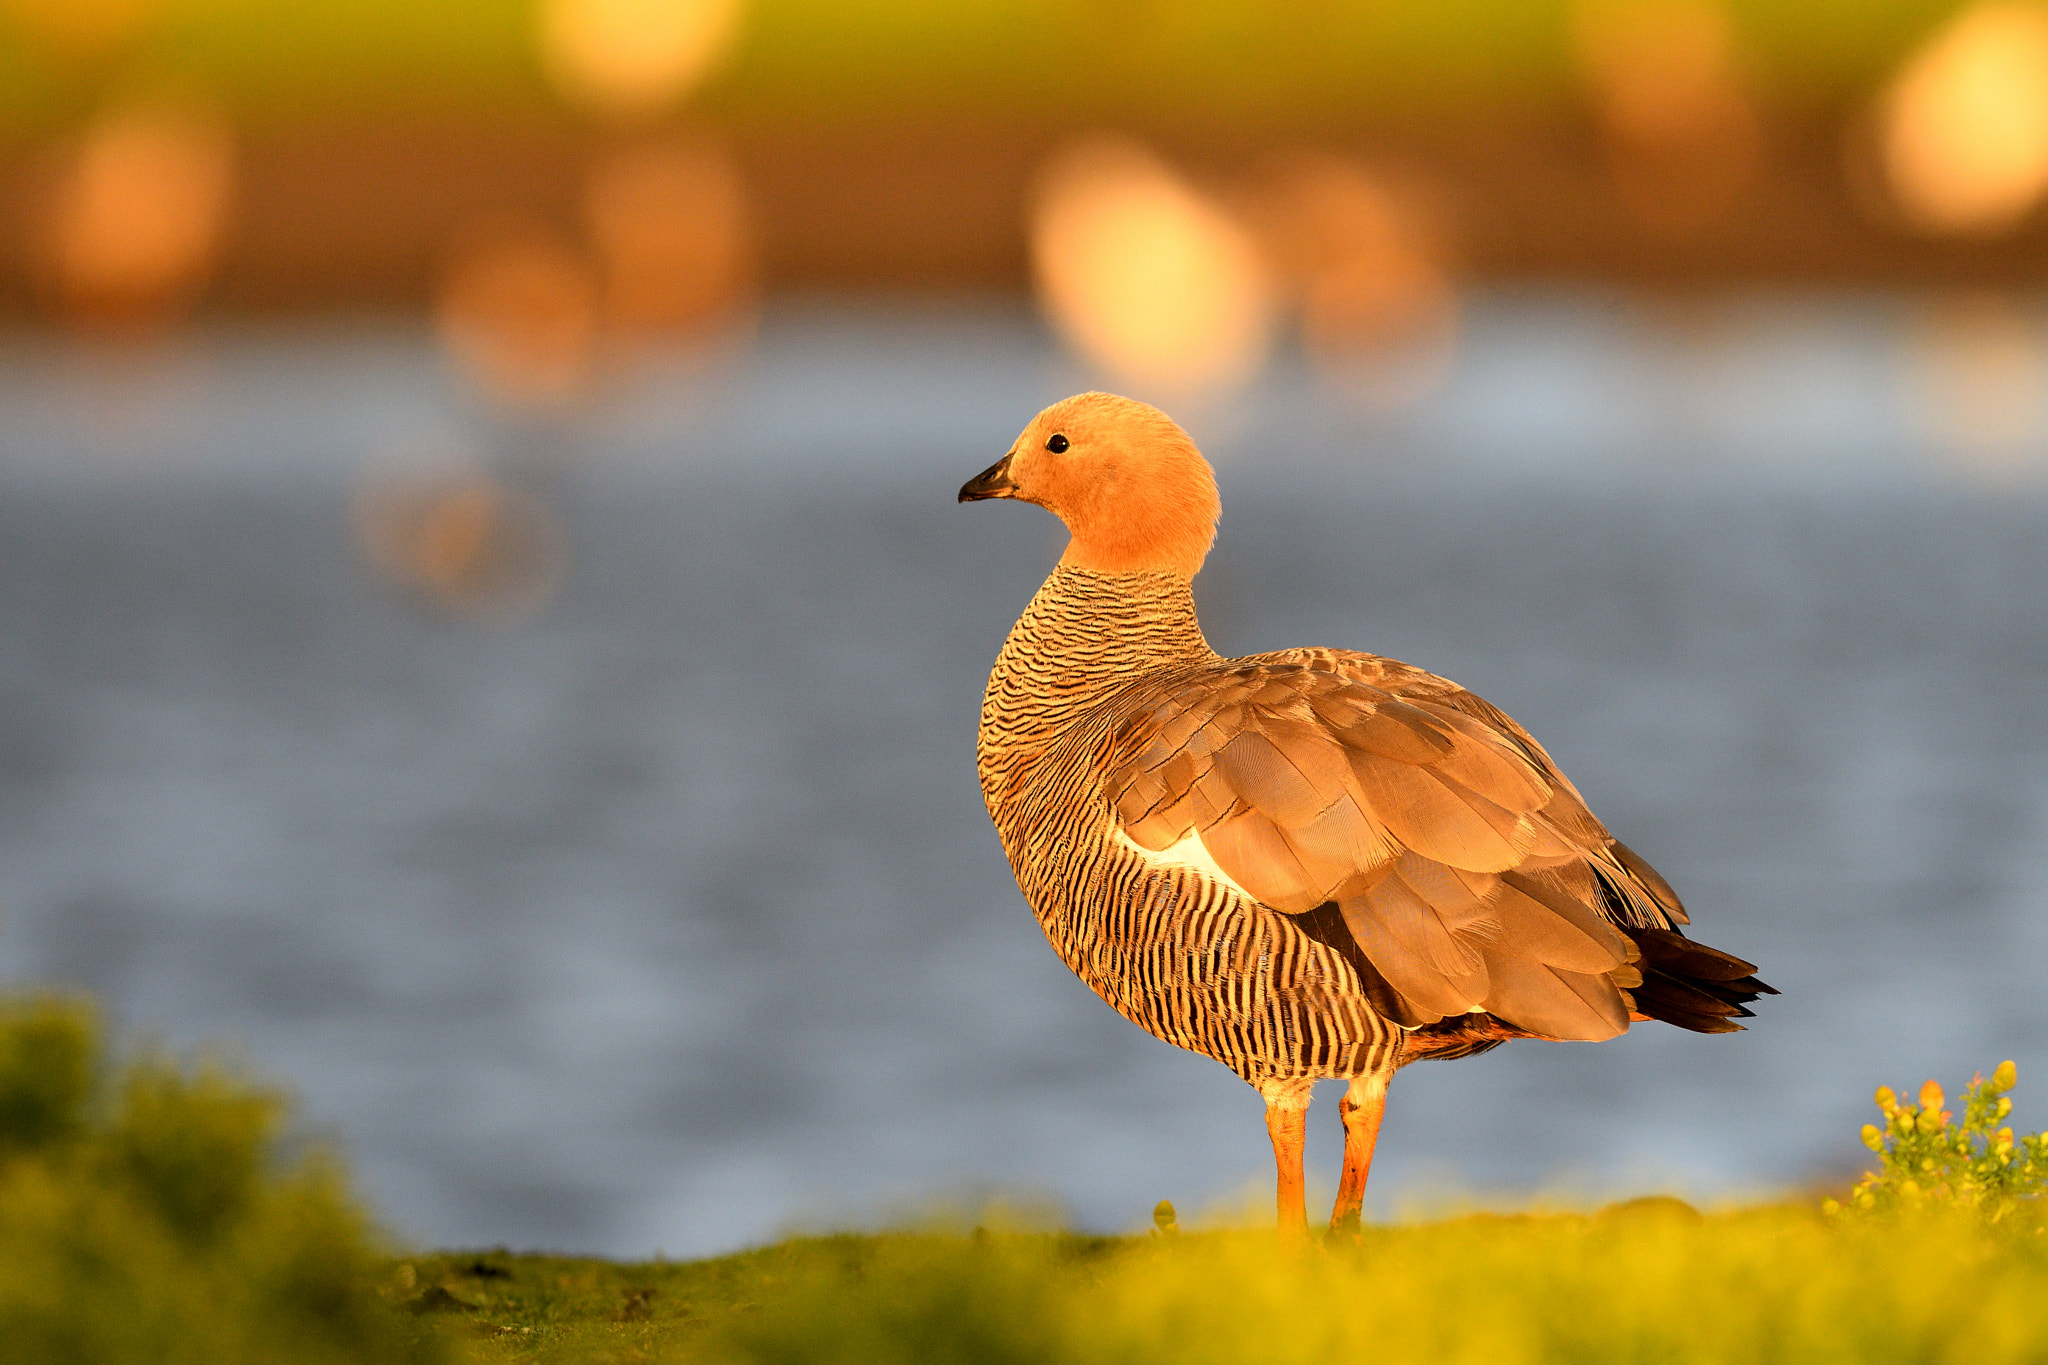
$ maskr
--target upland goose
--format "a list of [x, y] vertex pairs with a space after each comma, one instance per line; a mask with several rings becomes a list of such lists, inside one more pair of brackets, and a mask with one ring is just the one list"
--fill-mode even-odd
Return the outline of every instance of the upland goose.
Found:
[[1313, 647], [1227, 660], [1211, 650], [1198, 623], [1190, 587], [1211, 546], [1221, 505], [1211, 469], [1187, 434], [1160, 410], [1114, 395], [1087, 392], [1039, 413], [1003, 458], [960, 489], [959, 501], [1018, 498], [1052, 511], [1072, 533], [1068, 548], [1001, 647], [982, 705], [977, 758], [985, 799], [1024, 895], [1064, 962], [1112, 1007], [1159, 1038], [1218, 1060], [1262, 1093], [1278, 1171], [1277, 1207], [1282, 1230], [1306, 1229], [1301, 1145], [1313, 1082], [1346, 1077], [1344, 1163], [1331, 1226], [1356, 1226], [1390, 1077], [1412, 1061], [1470, 1056], [1512, 1039], [1605, 1040], [1648, 1018], [1704, 1033], [1733, 1031], [1765, 986], [1751, 964], [1682, 936], [1687, 916], [1667, 881], [1604, 828], [1542, 747], [1504, 712], [1442, 677], [1372, 654]]

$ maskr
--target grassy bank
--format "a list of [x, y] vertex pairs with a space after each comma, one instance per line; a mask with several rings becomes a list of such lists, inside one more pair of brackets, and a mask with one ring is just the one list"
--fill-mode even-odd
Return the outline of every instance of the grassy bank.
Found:
[[1271, 1234], [1232, 1233], [1096, 1240], [1053, 1235], [893, 1235], [793, 1240], [742, 1255], [688, 1264], [624, 1264], [493, 1253], [424, 1257], [399, 1268], [407, 1300], [485, 1361], [1014, 1362], [1320, 1362], [1363, 1357], [1386, 1365], [1541, 1362], [2010, 1362], [2048, 1360], [2048, 1247], [2039, 1233], [1935, 1215], [1845, 1224], [1805, 1207], [1766, 1207], [1703, 1216], [1671, 1200], [1617, 1206], [1594, 1216], [1475, 1217], [1368, 1231], [1359, 1243], [1278, 1255]]
[[1636, 1200], [1592, 1214], [1483, 1215], [1367, 1230], [1357, 1239], [1283, 1248], [1271, 1231], [1175, 1232], [1127, 1239], [1009, 1230], [797, 1238], [734, 1256], [686, 1263], [626, 1263], [485, 1251], [390, 1258], [351, 1196], [336, 1160], [287, 1140], [279, 1098], [218, 1065], [142, 1053], [111, 1057], [88, 1006], [66, 1000], [0, 1001], [0, 1365], [74, 1365], [506, 1362], [884, 1362], [1088, 1365], [1327, 1362], [1357, 1356], [1381, 1365], [1801, 1362], [2048, 1362], [2048, 1136], [2013, 1133], [2010, 1062], [1967, 1087], [1954, 1111], [1933, 1081], [1911, 1103], [1881, 1089], [1879, 1118], [1863, 1133], [1878, 1169], [1843, 1200], [1702, 1213], [1672, 1199]]
[[1053, 1362], [1070, 1365], [1324, 1362], [1367, 1357], [1378, 1365], [1623, 1365], [1746, 1362], [2047, 1362], [2048, 1350], [2048, 1135], [2017, 1135], [2009, 1124], [2016, 1070], [2010, 1061], [1967, 1085], [1955, 1110], [1933, 1080], [1909, 1103], [1885, 1087], [1875, 1095], [1882, 1122], [1863, 1129], [1876, 1166], [1843, 1200], [1700, 1212], [1673, 1198], [1631, 1200], [1592, 1214], [1481, 1215], [1365, 1230], [1359, 1237], [1283, 1246], [1269, 1230], [1181, 1235], [1164, 1205], [1158, 1236], [1119, 1239], [979, 1230], [970, 1236], [900, 1234], [792, 1240], [739, 1256], [679, 1265], [627, 1265], [498, 1254], [443, 1256], [402, 1264], [388, 1290], [420, 1316], [457, 1317], [477, 1359], [497, 1361], [948, 1362]]

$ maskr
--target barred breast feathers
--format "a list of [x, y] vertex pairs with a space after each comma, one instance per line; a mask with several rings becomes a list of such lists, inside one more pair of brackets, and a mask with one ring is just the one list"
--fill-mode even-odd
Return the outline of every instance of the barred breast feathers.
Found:
[[984, 698], [978, 744], [980, 774], [991, 813], [1001, 823], [1000, 805], [1019, 789], [1052, 746], [1095, 708], [1159, 672], [1218, 659], [1200, 631], [1188, 581], [1163, 574], [1117, 575], [1062, 565], [1048, 578], [1011, 631], [996, 661]]

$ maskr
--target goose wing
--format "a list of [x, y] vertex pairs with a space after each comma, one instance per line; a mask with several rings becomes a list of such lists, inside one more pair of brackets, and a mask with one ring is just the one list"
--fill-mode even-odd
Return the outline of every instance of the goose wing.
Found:
[[1685, 917], [1676, 897], [1655, 873], [1607, 833], [1541, 747], [1506, 715], [1442, 678], [1371, 656], [1319, 650], [1241, 659], [1168, 680], [1130, 702], [1111, 737], [1106, 794], [1122, 834], [1146, 853], [1207, 861], [1253, 898], [1314, 931], [1332, 907], [1379, 980], [1367, 980], [1378, 1007], [1404, 1025], [1421, 1026], [1452, 1015], [1485, 1011], [1540, 1037], [1607, 1038], [1626, 1029], [1638, 950], [1614, 923], [1663, 928]]

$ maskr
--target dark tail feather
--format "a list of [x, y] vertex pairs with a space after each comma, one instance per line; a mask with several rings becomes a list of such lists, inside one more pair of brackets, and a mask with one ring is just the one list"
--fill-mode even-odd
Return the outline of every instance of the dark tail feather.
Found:
[[1699, 1033], [1739, 1032], [1743, 1026], [1733, 1020], [1753, 1016], [1746, 1006], [1763, 995], [1779, 993], [1756, 977], [1755, 965], [1721, 951], [1689, 940], [1675, 930], [1617, 925], [1640, 948], [1641, 960], [1636, 964], [1643, 977], [1642, 985], [1629, 991], [1636, 1012]]

